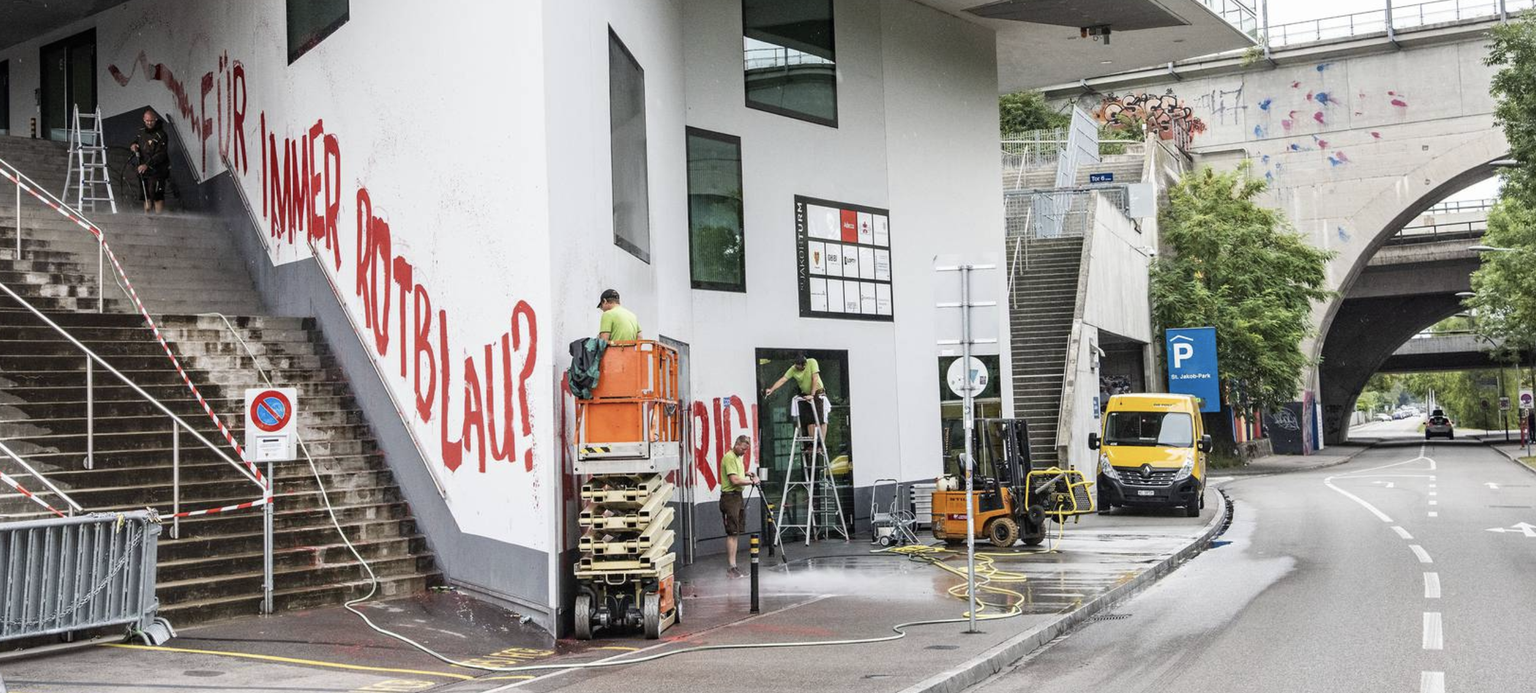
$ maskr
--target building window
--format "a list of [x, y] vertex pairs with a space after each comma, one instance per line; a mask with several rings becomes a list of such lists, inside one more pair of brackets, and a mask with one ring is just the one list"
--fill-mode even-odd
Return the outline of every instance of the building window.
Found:
[[349, 0], [286, 0], [286, 11], [288, 59], [290, 64], [319, 44], [349, 20]]
[[746, 106], [833, 127], [837, 125], [837, 76], [833, 25], [832, 0], [743, 0], [744, 49]]
[[690, 266], [693, 288], [700, 289], [742, 292], [746, 291], [743, 219], [743, 195], [740, 141], [738, 137], [688, 127], [687, 135]]
[[9, 98], [10, 89], [9, 66], [8, 61], [0, 61], [0, 135], [9, 134], [10, 107]]
[[649, 238], [648, 177], [644, 71], [633, 55], [611, 29], [609, 35], [609, 82], [612, 186], [613, 196], [612, 219], [615, 244], [644, 261], [649, 262]]

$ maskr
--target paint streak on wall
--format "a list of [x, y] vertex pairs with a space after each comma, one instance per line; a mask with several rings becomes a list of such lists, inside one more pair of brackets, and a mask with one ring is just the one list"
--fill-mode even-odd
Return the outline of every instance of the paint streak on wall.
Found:
[[[338, 229], [343, 185], [341, 138], [318, 118], [295, 136], [282, 135], [263, 110], [260, 114], [261, 150], [259, 173], [263, 197], [261, 213], [273, 242], [328, 251], [337, 275], [350, 268], [354, 277], [353, 296], [360, 300], [364, 327], [380, 362], [397, 354], [399, 379], [414, 391], [416, 413], [424, 423], [438, 420], [440, 463], [450, 472], [457, 472], [470, 457], [472, 469], [485, 474], [491, 461], [515, 464], [532, 473], [536, 458], [529, 382], [537, 366], [538, 312], [524, 300], [514, 302], [498, 338], [470, 350], [456, 369], [447, 329], [453, 312], [447, 307], [434, 308], [428, 284], [414, 276], [415, 265], [405, 253], [394, 253], [390, 223], [375, 211], [377, 207], [365, 184], [356, 187], [355, 262], [347, 266]], [[178, 109], [203, 146], [200, 177], [207, 176], [207, 139], [219, 134], [219, 152], [228, 152], [234, 175], [248, 172], [244, 126], [247, 110], [245, 71], [240, 61], [221, 56], [218, 70], [202, 75], [201, 96], [196, 105], [168, 65], [153, 63], [141, 51], [126, 74], [114, 64], [107, 71], [124, 88], [142, 71], [145, 80], [160, 82], [174, 96]], [[458, 421], [449, 422], [455, 395], [464, 400]], [[208, 95], [214, 93], [216, 116], [209, 116]], [[456, 371], [462, 379], [462, 388], [452, 386]]]

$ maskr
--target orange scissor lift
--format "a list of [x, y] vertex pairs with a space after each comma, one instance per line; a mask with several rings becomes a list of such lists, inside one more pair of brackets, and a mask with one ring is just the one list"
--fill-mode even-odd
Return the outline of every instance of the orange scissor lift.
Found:
[[678, 385], [678, 355], [675, 349], [654, 341], [610, 342], [602, 359], [600, 376], [591, 398], [576, 401], [575, 473], [587, 477], [580, 489], [583, 506], [577, 521], [583, 532], [579, 540], [580, 557], [574, 573], [579, 585], [574, 609], [575, 633], [579, 639], [591, 639], [596, 631], [640, 628], [650, 640], [678, 621], [682, 606], [675, 593], [672, 519], [675, 511], [667, 505], [676, 487], [665, 479], [668, 472], [679, 469], [682, 459], [682, 416]]

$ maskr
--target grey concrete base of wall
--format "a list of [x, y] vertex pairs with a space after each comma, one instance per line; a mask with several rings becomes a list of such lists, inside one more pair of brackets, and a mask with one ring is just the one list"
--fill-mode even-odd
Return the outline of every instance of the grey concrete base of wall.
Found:
[[1127, 581], [1086, 602], [1077, 609], [995, 646], [963, 664], [907, 688], [901, 693], [957, 693], [978, 684], [1001, 671], [1007, 666], [1114, 605], [1136, 594], [1203, 550], [1224, 529], [1231, 512], [1230, 503], [1223, 494], [1217, 493], [1220, 503], [1220, 509], [1197, 538], [1185, 547]]

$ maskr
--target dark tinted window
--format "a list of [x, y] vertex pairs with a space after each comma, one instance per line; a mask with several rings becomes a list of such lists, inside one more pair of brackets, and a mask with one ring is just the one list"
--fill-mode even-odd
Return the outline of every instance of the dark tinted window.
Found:
[[728, 135], [690, 128], [687, 135], [690, 266], [693, 288], [745, 292], [745, 272], [743, 214], [743, 198], [740, 138]]
[[612, 221], [615, 244], [649, 263], [648, 170], [644, 71], [633, 55], [614, 33], [609, 31], [609, 77], [612, 198]]
[[349, 0], [286, 0], [286, 12], [288, 59], [290, 64], [313, 48], [347, 22], [349, 18]]
[[837, 125], [837, 72], [831, 0], [743, 0], [746, 101], [748, 106], [831, 126]]
[[1184, 413], [1139, 412], [1112, 412], [1107, 416], [1105, 445], [1192, 447], [1194, 443], [1192, 418]]

